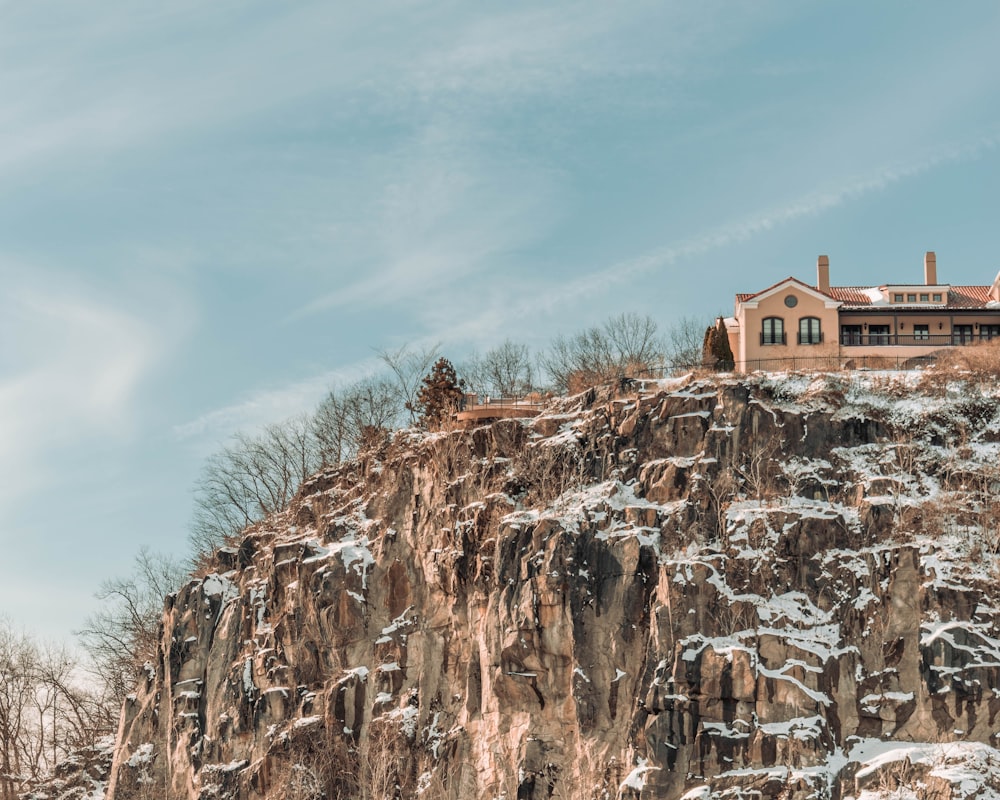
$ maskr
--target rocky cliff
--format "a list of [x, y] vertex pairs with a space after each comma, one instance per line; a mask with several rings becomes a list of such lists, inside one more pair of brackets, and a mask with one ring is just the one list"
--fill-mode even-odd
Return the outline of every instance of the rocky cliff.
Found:
[[218, 553], [213, 571], [167, 599], [159, 658], [123, 712], [108, 798], [507, 798], [866, 798], [899, 786], [935, 799], [996, 796], [994, 737], [1000, 729], [1000, 643], [997, 574], [1000, 412], [989, 384], [819, 375], [767, 379], [652, 382], [615, 393], [600, 390], [562, 401], [533, 420], [505, 420], [471, 430], [399, 434], [359, 460], [312, 478], [285, 512], [255, 527], [236, 545]]

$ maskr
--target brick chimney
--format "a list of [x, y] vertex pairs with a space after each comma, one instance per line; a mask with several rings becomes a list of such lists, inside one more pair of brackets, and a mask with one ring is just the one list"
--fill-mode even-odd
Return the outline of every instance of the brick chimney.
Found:
[[936, 256], [933, 251], [927, 251], [924, 258], [924, 263], [925, 285], [930, 286], [937, 285]]
[[830, 289], [829, 264], [829, 258], [825, 255], [819, 255], [817, 263], [817, 283], [816, 287], [820, 292], [829, 293]]

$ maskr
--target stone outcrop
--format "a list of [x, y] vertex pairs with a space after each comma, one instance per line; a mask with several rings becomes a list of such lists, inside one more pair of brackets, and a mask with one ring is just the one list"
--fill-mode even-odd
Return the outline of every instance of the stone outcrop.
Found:
[[115, 741], [109, 736], [99, 740], [92, 745], [74, 751], [66, 758], [57, 764], [51, 776], [46, 779], [43, 784], [20, 796], [22, 800], [96, 800], [104, 797], [109, 775], [111, 771], [115, 749]]
[[[988, 764], [1000, 705], [1000, 639], [995, 575], [997, 462], [1000, 414], [987, 386], [919, 398], [920, 389], [821, 376], [810, 378], [650, 382], [621, 395], [597, 390], [557, 403], [532, 420], [503, 420], [472, 430], [398, 434], [379, 450], [307, 481], [290, 507], [217, 554], [213, 571], [167, 598], [159, 658], [123, 711], [108, 798], [485, 798], [842, 798], [908, 775], [949, 798], [952, 784], [931, 747], [972, 748]], [[912, 747], [895, 759], [893, 746]]]

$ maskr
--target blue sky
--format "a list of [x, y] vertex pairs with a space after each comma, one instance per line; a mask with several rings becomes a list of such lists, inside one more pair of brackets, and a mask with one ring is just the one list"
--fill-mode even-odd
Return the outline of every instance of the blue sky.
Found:
[[358, 377], [373, 367], [373, 348], [439, 342], [453, 360], [511, 337], [535, 347], [625, 310], [651, 314], [666, 328], [679, 317], [730, 313], [734, 292], [760, 289], [790, 274], [813, 282], [816, 255], [829, 253], [834, 285], [921, 280], [923, 251], [936, 249], [942, 282], [990, 283], [1000, 267], [1000, 48], [1000, 8], [994, 2], [486, 3], [171, 2], [34, 0], [0, 7], [0, 612], [44, 636], [65, 638], [82, 623], [100, 579], [125, 573], [140, 546], [183, 554], [193, 486], [203, 459], [233, 432], [312, 408], [328, 385]]

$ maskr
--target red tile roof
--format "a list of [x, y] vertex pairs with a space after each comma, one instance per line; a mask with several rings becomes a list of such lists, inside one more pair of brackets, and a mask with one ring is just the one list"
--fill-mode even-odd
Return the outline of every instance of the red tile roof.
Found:
[[790, 276], [764, 289], [754, 293], [750, 293], [736, 294], [737, 302], [743, 302], [768, 292], [777, 287], [790, 281], [810, 290], [815, 291], [821, 294], [815, 287], [811, 286], [796, 278]]
[[[872, 307], [885, 308], [900, 304], [880, 304], [876, 307], [868, 293], [872, 287], [831, 287], [828, 293], [819, 292], [819, 290], [794, 278], [787, 278], [758, 292], [752, 293], [737, 293], [736, 300], [741, 303], [765, 293], [789, 280], [837, 300], [845, 306], [854, 308], [863, 307]], [[929, 308], [965, 309], [984, 308], [991, 302], [989, 286], [976, 285], [976, 286], [950, 286], [946, 304], [929, 306]]]
[[948, 304], [949, 307], [971, 307], [976, 308], [985, 306], [992, 301], [989, 295], [991, 286], [952, 286], [949, 293]]
[[[991, 301], [989, 294], [991, 286], [949, 286], [947, 301], [944, 305], [935, 305], [927, 306], [919, 303], [920, 308], [968, 309], [985, 308]], [[831, 287], [830, 294], [845, 305], [854, 308], [875, 306], [867, 292], [870, 287]], [[899, 303], [878, 304], [878, 308], [899, 307]], [[908, 303], [903, 306], [912, 307], [917, 304]]]
[[858, 305], [871, 305], [872, 301], [867, 291], [870, 287], [830, 287], [829, 293], [831, 297], [847, 305], [853, 306]]

